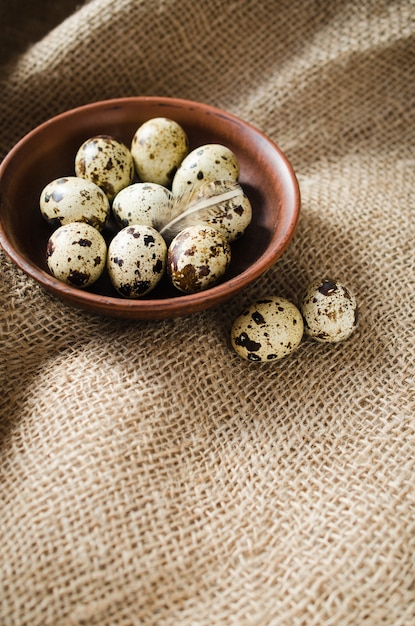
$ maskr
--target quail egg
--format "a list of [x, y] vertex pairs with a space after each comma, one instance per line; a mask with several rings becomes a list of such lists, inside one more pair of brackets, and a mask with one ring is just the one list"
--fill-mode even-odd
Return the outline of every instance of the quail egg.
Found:
[[88, 139], [81, 145], [76, 154], [75, 159], [75, 172], [78, 177], [90, 180], [103, 189], [110, 201], [111, 201], [120, 190], [132, 183], [134, 175], [134, 165], [132, 155], [126, 146], [120, 141], [112, 136], [104, 135], [98, 135]]
[[272, 296], [256, 301], [244, 310], [234, 321], [231, 331], [231, 344], [237, 355], [245, 360], [267, 362], [283, 358], [293, 352], [299, 345], [302, 339], [304, 330], [303, 320], [299, 309], [290, 301], [282, 297]]
[[48, 240], [46, 252], [47, 265], [52, 275], [59, 280], [74, 287], [85, 288], [93, 284], [101, 275], [105, 267], [107, 248], [104, 238], [99, 231], [89, 224], [80, 222], [72, 222], [58, 227], [52, 234]]
[[108, 246], [107, 265], [108, 272], [111, 282], [119, 294], [127, 298], [138, 298], [142, 297], [154, 289], [161, 279], [165, 271], [166, 264], [167, 246], [163, 238], [155, 229], [147, 225], [139, 224], [125, 227], [117, 233]]
[[157, 117], [145, 121], [136, 131], [131, 142], [131, 152], [139, 179], [143, 182], [154, 182], [166, 186], [170, 186], [177, 169], [188, 152], [188, 137], [183, 128], [176, 121], [162, 117]]
[[68, 176], [53, 180], [45, 186], [40, 195], [40, 209], [43, 216], [50, 225], [56, 227], [72, 222], [85, 222], [90, 224], [101, 231], [106, 224], [110, 210], [109, 201], [101, 189], [91, 181], [82, 179], [75, 176]]
[[172, 187], [172, 191], [175, 196], [185, 193], [189, 188], [201, 185], [206, 182], [221, 180], [235, 182], [239, 179], [240, 168], [236, 155], [226, 146], [219, 144], [205, 144], [195, 149], [184, 158], [173, 179]]
[[338, 281], [328, 278], [312, 280], [306, 288], [301, 298], [300, 308], [304, 319], [306, 335], [320, 342], [338, 342], [348, 338], [357, 326], [358, 316], [358, 308], [356, 299], [348, 287]]
[[147, 183], [137, 182], [121, 190], [116, 196], [113, 201], [112, 208], [114, 215], [119, 224], [123, 227], [134, 224], [145, 224], [153, 227], [158, 231], [162, 224], [168, 221], [172, 207], [172, 196], [170, 191], [165, 187], [156, 183]]
[[174, 238], [169, 247], [167, 261], [167, 273], [173, 285], [180, 291], [186, 293], [195, 293], [214, 286], [228, 269], [231, 259], [231, 250], [230, 245], [222, 234], [208, 225], [194, 225], [184, 229]]

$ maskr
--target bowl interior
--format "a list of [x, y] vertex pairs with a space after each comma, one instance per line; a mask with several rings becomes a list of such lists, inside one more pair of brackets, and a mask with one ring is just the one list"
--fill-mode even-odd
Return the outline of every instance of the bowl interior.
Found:
[[[12, 150], [0, 166], [0, 241], [7, 252], [19, 266], [47, 289], [72, 304], [100, 313], [128, 317], [164, 317], [191, 313], [214, 305], [233, 295], [271, 266], [286, 248], [294, 232], [299, 212], [299, 189], [294, 173], [286, 158], [276, 145], [258, 130], [236, 117], [208, 105], [167, 98], [124, 98], [91, 104], [67, 112], [49, 120], [24, 137]], [[182, 295], [169, 286], [167, 279], [146, 298], [134, 301], [121, 298], [112, 287], [106, 274], [86, 292], [67, 286], [52, 278], [47, 270], [45, 251], [51, 229], [41, 215], [39, 208], [39, 197], [44, 186], [55, 178], [74, 174], [74, 161], [76, 152], [83, 141], [96, 134], [113, 135], [130, 147], [132, 138], [138, 126], [148, 119], [160, 116], [169, 117], [182, 125], [188, 135], [191, 149], [206, 143], [222, 143], [236, 154], [240, 164], [240, 182], [253, 207], [253, 220], [244, 235], [232, 245], [232, 260], [230, 269], [222, 283], [204, 292], [196, 294]], [[108, 239], [114, 234], [116, 227], [111, 221], [105, 233]]]

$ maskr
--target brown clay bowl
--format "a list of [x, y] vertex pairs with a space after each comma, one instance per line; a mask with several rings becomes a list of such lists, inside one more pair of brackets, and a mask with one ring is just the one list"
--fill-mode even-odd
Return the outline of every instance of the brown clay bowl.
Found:
[[[134, 319], [158, 319], [188, 315], [217, 305], [234, 296], [270, 268], [287, 248], [296, 228], [300, 207], [299, 187], [294, 171], [282, 151], [259, 130], [235, 116], [206, 104], [172, 98], [146, 97], [131, 97], [98, 102], [70, 110], [53, 118], [37, 127], [18, 142], [0, 165], [0, 243], [15, 264], [47, 290], [70, 305], [102, 315]], [[129, 146], [135, 130], [147, 119], [160, 116], [176, 120], [187, 132], [191, 149], [206, 143], [220, 143], [230, 148], [236, 155], [240, 164], [240, 182], [253, 207], [253, 220], [243, 236], [232, 245], [232, 264], [224, 280], [212, 288], [190, 295], [179, 294], [164, 281], [147, 298], [131, 300], [118, 296], [105, 274], [87, 291], [66, 285], [52, 277], [47, 269], [45, 251], [51, 230], [39, 211], [39, 196], [44, 186], [55, 178], [74, 174], [74, 160], [77, 150], [84, 140], [96, 134], [107, 134], [115, 136]]]

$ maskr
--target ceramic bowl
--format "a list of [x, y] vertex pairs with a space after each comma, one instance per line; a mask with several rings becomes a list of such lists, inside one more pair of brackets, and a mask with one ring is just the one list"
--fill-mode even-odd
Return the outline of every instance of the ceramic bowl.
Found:
[[[15, 264], [47, 290], [70, 305], [101, 315], [134, 319], [159, 319], [192, 314], [217, 305], [233, 297], [269, 269], [285, 251], [295, 231], [300, 212], [300, 196], [298, 184], [294, 171], [281, 149], [259, 130], [236, 116], [209, 105], [175, 98], [149, 97], [130, 97], [92, 103], [63, 113], [45, 122], [30, 132], [15, 145], [0, 165], [0, 243]], [[192, 294], [181, 294], [164, 281], [144, 299], [127, 299], [117, 295], [105, 273], [89, 290], [83, 290], [69, 286], [52, 277], [47, 268], [45, 252], [51, 229], [40, 213], [39, 196], [45, 185], [56, 178], [74, 174], [74, 159], [79, 146], [89, 137], [99, 134], [113, 135], [129, 146], [135, 131], [145, 121], [154, 117], [165, 117], [176, 120], [187, 132], [191, 149], [207, 143], [220, 143], [230, 148], [237, 156], [240, 166], [240, 182], [254, 209], [252, 222], [241, 238], [232, 244], [232, 260], [230, 268], [221, 283], [204, 291]]]

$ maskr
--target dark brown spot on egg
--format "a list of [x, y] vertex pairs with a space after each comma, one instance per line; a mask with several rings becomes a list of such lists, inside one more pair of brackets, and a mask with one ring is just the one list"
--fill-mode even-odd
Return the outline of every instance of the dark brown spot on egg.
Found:
[[119, 293], [125, 297], [129, 297], [132, 291], [132, 286], [128, 283], [127, 283], [119, 286], [118, 289]]
[[77, 244], [81, 246], [82, 247], [91, 247], [92, 245], [92, 241], [88, 239], [84, 238], [82, 238], [78, 241], [74, 241], [73, 244]]
[[199, 269], [198, 274], [200, 276], [207, 276], [210, 274], [210, 270], [209, 266], [205, 265], [201, 265], [198, 269]]
[[189, 293], [197, 291], [200, 289], [200, 276], [193, 264], [188, 264], [179, 271], [176, 265], [176, 269], [170, 266], [169, 272], [175, 286], [182, 291]]
[[247, 356], [248, 360], [253, 361], [261, 361], [261, 357], [258, 355], [254, 353], [249, 353]]
[[144, 244], [147, 248], [148, 247], [155, 243], [155, 239], [153, 235], [145, 234], [144, 237]]
[[194, 245], [184, 250], [183, 253], [186, 256], [194, 256], [196, 252], [196, 246]]
[[350, 301], [352, 300], [352, 296], [351, 295], [346, 287], [343, 287], [343, 293], [344, 297]]
[[152, 284], [148, 281], [142, 280], [138, 280], [134, 282], [133, 289], [135, 295], [142, 295], [148, 291], [151, 285]]
[[54, 253], [55, 249], [55, 248], [54, 244], [52, 240], [49, 240], [47, 246], [46, 251], [46, 255], [48, 259]]
[[160, 274], [163, 270], [163, 263], [161, 259], [158, 259], [154, 265], [153, 266], [153, 273]]
[[80, 287], [86, 284], [90, 278], [90, 274], [85, 272], [81, 272], [77, 270], [71, 270], [68, 276], [68, 280], [71, 284], [75, 286]]
[[258, 351], [261, 347], [261, 344], [249, 338], [249, 337], [246, 332], [242, 332], [239, 336], [235, 337], [235, 345], [240, 346], [245, 348], [250, 352], [254, 352]]
[[128, 228], [127, 233], [132, 236], [132, 237], [136, 239], [140, 238], [141, 233], [136, 231], [137, 230], [133, 227], [129, 227], [131, 228]]
[[333, 280], [329, 279], [326, 279], [322, 281], [322, 282], [318, 289], [318, 290], [321, 294], [325, 296], [329, 296], [336, 292], [338, 288], [336, 284]]
[[87, 190], [84, 189], [80, 191], [80, 196], [82, 199], [82, 204], [85, 204], [85, 201], [91, 201], [91, 196], [88, 190]]
[[188, 264], [182, 268], [181, 273], [182, 279], [180, 283], [184, 288], [189, 289], [193, 289], [198, 283], [198, 278], [195, 267], [190, 264]]
[[261, 324], [265, 324], [265, 320], [263, 316], [259, 311], [256, 311], [252, 314], [252, 318], [256, 324], [260, 325]]

